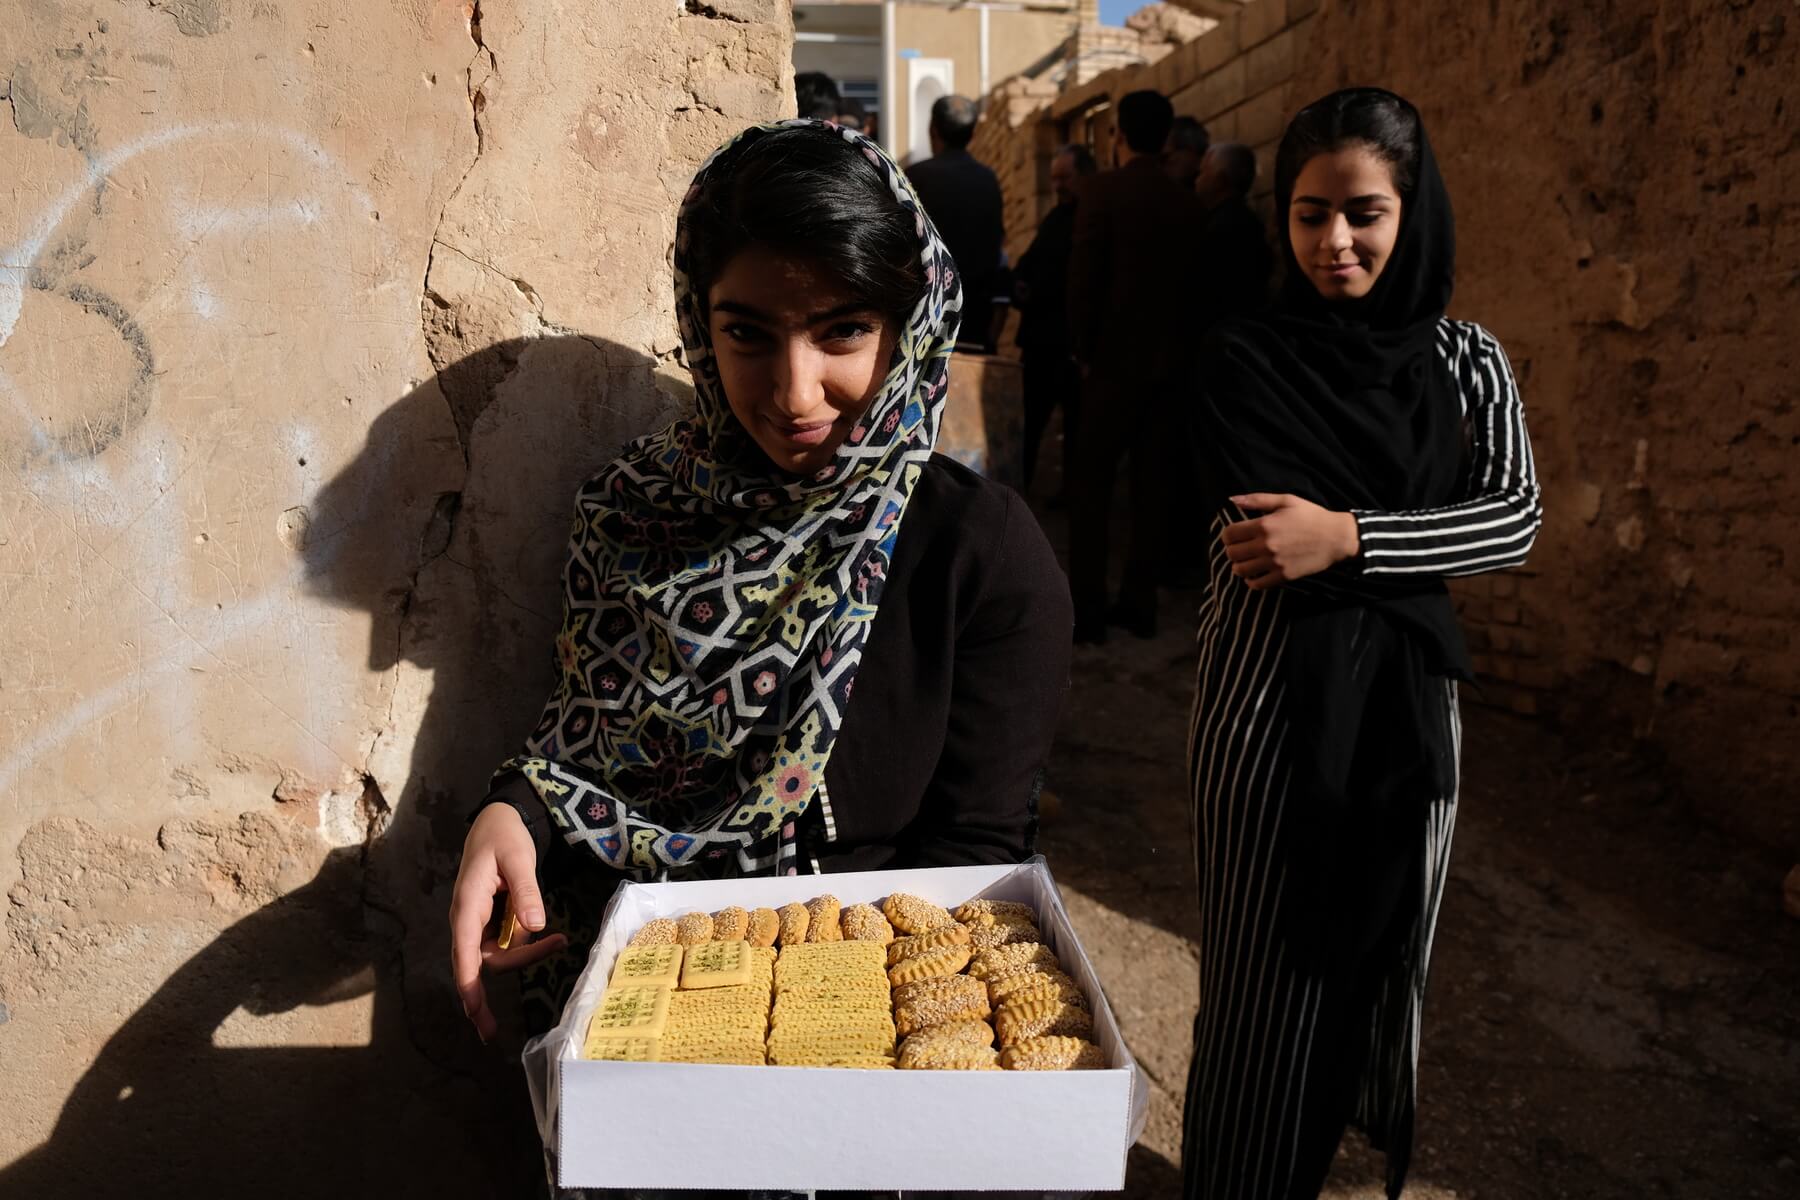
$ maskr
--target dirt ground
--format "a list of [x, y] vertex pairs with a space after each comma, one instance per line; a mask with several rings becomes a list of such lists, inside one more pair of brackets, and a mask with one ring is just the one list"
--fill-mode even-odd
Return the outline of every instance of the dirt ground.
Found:
[[[1463, 785], [1450, 882], [1439, 925], [1423, 1041], [1417, 1145], [1407, 1196], [1420, 1200], [1530, 1198], [1733, 1200], [1800, 1195], [1800, 926], [1781, 912], [1783, 861], [1696, 824], [1646, 763], [1583, 743], [1581, 729], [1553, 729], [1466, 702]], [[1194, 661], [1191, 642], [1197, 593], [1166, 594], [1159, 637], [1140, 641], [1116, 629], [1104, 648], [1077, 647], [1072, 693], [1047, 785], [1060, 800], [1041, 841], [1126, 1035], [1153, 1082], [1149, 1123], [1132, 1156], [1126, 1197], [1179, 1195], [1180, 1107], [1198, 990], [1194, 882], [1182, 764]], [[1380, 1200], [1381, 1158], [1362, 1145], [1346, 1144], [1324, 1195], [1339, 1200]], [[1064, 541], [1061, 514], [1042, 512], [1053, 541]]]

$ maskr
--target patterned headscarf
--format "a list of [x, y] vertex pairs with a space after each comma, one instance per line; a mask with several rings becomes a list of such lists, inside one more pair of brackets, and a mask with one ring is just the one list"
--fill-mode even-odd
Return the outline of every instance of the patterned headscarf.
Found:
[[[878, 607], [909, 495], [936, 441], [963, 297], [950, 256], [903, 172], [871, 140], [827, 122], [791, 120], [749, 128], [715, 152], [698, 171], [678, 221], [673, 260], [676, 313], [698, 400], [694, 414], [638, 441], [580, 489], [564, 583], [565, 620], [556, 644], [560, 679], [521, 757], [505, 764], [530, 780], [568, 842], [588, 848], [608, 865], [639, 878], [797, 870], [798, 819], [816, 802], [831, 829], [824, 775]], [[746, 146], [778, 130], [809, 126], [831, 131], [876, 167], [899, 205], [912, 214], [926, 291], [900, 329], [886, 379], [830, 464], [806, 479], [775, 472], [731, 411], [721, 384], [702, 296], [691, 279], [690, 211], [706, 190], [731, 176]]]

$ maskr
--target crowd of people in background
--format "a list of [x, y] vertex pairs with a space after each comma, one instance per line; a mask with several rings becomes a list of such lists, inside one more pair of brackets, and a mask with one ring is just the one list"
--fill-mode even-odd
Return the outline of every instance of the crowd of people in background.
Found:
[[[1002, 189], [995, 172], [969, 152], [980, 108], [963, 95], [942, 96], [930, 112], [930, 157], [909, 165], [906, 172], [961, 271], [965, 308], [959, 350], [997, 353], [1010, 312], [1015, 309], [1024, 394], [1023, 483], [1028, 494], [1038, 477], [1041, 446], [1056, 414], [1062, 414], [1061, 488], [1048, 502], [1070, 512], [1070, 583], [1076, 607], [1075, 641], [1101, 644], [1114, 626], [1146, 639], [1156, 634], [1158, 588], [1196, 584], [1200, 547], [1171, 491], [1194, 477], [1177, 399], [1207, 331], [1230, 317], [1259, 312], [1270, 298], [1274, 261], [1262, 218], [1251, 205], [1258, 163], [1251, 147], [1212, 142], [1205, 126], [1154, 91], [1138, 91], [1120, 99], [1110, 145], [1066, 145], [1051, 158], [1049, 179], [1055, 202], [1015, 265], [1006, 256]], [[870, 133], [868, 115], [841, 96], [828, 76], [814, 72], [795, 76], [799, 112]], [[1130, 508], [1123, 574], [1116, 591], [1109, 586], [1113, 501], [1122, 479]]]

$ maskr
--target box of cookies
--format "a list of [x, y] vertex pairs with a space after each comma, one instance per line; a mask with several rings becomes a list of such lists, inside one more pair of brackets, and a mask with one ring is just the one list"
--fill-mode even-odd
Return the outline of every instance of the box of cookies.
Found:
[[1069, 1191], [1118, 1190], [1147, 1109], [1146, 1081], [1122, 1039], [1091, 963], [1080, 946], [1046, 864], [1035, 858], [1027, 864], [624, 886], [617, 894], [558, 1027], [526, 1048], [526, 1066], [547, 1151], [563, 1187]]

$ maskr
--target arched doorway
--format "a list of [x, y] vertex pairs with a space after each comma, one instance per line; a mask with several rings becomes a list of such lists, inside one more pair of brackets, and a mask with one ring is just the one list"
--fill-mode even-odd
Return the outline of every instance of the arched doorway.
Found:
[[930, 157], [929, 128], [931, 109], [938, 99], [954, 92], [954, 61], [946, 58], [919, 58], [907, 59], [909, 105], [907, 135], [907, 162], [916, 162]]

